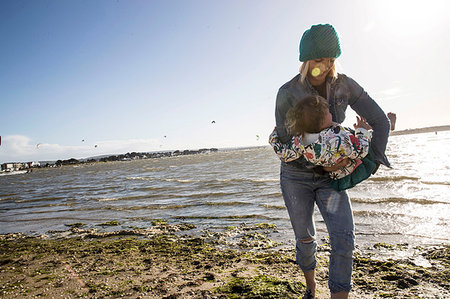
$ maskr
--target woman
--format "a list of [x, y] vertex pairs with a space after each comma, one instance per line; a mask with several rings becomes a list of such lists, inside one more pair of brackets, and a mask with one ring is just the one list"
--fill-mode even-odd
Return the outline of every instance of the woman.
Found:
[[[316, 254], [315, 228], [313, 220], [314, 202], [318, 206], [328, 230], [331, 249], [329, 271], [329, 286], [332, 298], [347, 298], [351, 288], [352, 256], [354, 245], [354, 231], [353, 216], [350, 201], [345, 191], [337, 192], [330, 187], [330, 179], [328, 174], [301, 158], [287, 163], [281, 162], [280, 177], [281, 190], [295, 234], [297, 255], [296, 260], [305, 275], [307, 291], [303, 298], [315, 298], [315, 280]], [[373, 130], [372, 147], [377, 168], [381, 164], [390, 166], [385, 154], [390, 125], [384, 112], [354, 80], [342, 74], [336, 74], [334, 60], [341, 55], [341, 51], [338, 36], [334, 28], [328, 24], [318, 24], [305, 31], [300, 42], [300, 73], [280, 88], [277, 95], [275, 116], [277, 132], [281, 142], [286, 143], [293, 137], [288, 134], [285, 126], [286, 114], [301, 99], [309, 95], [319, 95], [327, 99], [334, 122], [341, 123], [345, 120], [345, 112], [348, 105], [360, 116], [364, 117]], [[333, 171], [346, 165], [349, 161], [344, 161], [324, 171]]]

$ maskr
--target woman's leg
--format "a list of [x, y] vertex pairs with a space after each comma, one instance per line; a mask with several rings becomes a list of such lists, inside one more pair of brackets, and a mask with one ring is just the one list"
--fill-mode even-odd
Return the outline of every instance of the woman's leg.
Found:
[[331, 188], [329, 184], [325, 184], [316, 191], [316, 202], [320, 210], [327, 227], [330, 239], [331, 252], [330, 256], [329, 275], [329, 287], [332, 294], [332, 298], [347, 298], [352, 285], [351, 282], [354, 242], [354, 230], [353, 215], [350, 201], [346, 191], [338, 192]]
[[316, 266], [316, 259], [315, 255], [317, 246], [315, 239], [315, 229], [313, 220], [314, 202], [315, 198], [313, 184], [313, 172], [305, 170], [304, 171], [282, 163], [280, 174], [280, 182], [283, 198], [288, 211], [292, 226], [294, 230], [296, 241], [296, 261], [304, 273], [307, 285], [307, 289], [311, 290], [314, 297], [315, 289], [314, 270]]

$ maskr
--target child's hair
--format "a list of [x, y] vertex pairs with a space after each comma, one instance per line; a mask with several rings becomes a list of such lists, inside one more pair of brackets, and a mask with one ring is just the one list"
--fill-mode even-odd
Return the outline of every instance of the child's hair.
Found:
[[327, 101], [323, 97], [316, 95], [304, 97], [293, 107], [289, 110], [286, 116], [286, 127], [289, 134], [293, 136], [300, 135], [304, 135], [304, 133], [319, 133], [323, 129], [322, 126], [324, 120], [329, 110], [329, 106]]

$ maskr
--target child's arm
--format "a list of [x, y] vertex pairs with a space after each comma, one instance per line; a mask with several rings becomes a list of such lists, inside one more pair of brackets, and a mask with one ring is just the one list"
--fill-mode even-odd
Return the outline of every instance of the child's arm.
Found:
[[[370, 143], [371, 137], [371, 133], [367, 130], [371, 129], [370, 125], [366, 121], [365, 119], [357, 116], [357, 122], [354, 126], [355, 130], [354, 136], [350, 131], [342, 130], [343, 136], [345, 137], [345, 141], [347, 141], [343, 144], [348, 146], [344, 150], [346, 155], [351, 159], [364, 158], [368, 154], [369, 150]], [[351, 144], [351, 146], [347, 145]]]
[[355, 134], [351, 134], [351, 133], [342, 129], [336, 137], [339, 143], [337, 150], [341, 157], [347, 157], [351, 159], [362, 159], [367, 155], [369, 151], [370, 141], [371, 135], [369, 131], [363, 128], [356, 128]]
[[301, 142], [300, 137], [296, 136], [296, 137], [291, 138], [287, 144], [282, 143], [279, 139], [277, 131], [275, 126], [274, 131], [270, 134], [269, 139], [269, 144], [270, 144], [281, 161], [286, 162], [290, 162], [297, 159], [301, 157], [300, 142]]

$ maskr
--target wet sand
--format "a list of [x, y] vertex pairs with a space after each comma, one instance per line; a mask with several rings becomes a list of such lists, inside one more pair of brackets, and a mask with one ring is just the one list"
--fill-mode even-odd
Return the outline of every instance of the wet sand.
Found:
[[[275, 225], [263, 223], [250, 226], [229, 227], [219, 230], [207, 230], [193, 233], [195, 226], [186, 224], [170, 225], [163, 221], [154, 221], [153, 227], [122, 230], [83, 229], [83, 224], [73, 224], [65, 231], [54, 231], [42, 236], [27, 236], [21, 233], [0, 235], [0, 297], [5, 298], [31, 298], [35, 297], [62, 298], [288, 298], [300, 298], [306, 288], [300, 269], [295, 263], [295, 253], [292, 247], [277, 243], [270, 239], [270, 234], [277, 230]], [[411, 250], [407, 244], [394, 245], [376, 244], [372, 251], [355, 250], [352, 298], [450, 298], [449, 245], [414, 248], [420, 259], [405, 256], [401, 258], [383, 258], [383, 252], [388, 257], [390, 252]], [[329, 298], [327, 281], [329, 245], [319, 245], [317, 274], [318, 288], [318, 298]], [[117, 223], [112, 221], [104, 224], [113, 228]]]

